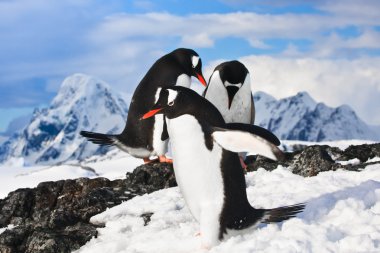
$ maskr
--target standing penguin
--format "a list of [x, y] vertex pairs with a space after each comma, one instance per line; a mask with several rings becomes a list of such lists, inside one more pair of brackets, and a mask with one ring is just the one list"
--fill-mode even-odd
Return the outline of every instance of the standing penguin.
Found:
[[[240, 62], [235, 60], [222, 63], [217, 66], [211, 76], [208, 85], [203, 94], [204, 97], [217, 107], [220, 112], [227, 123], [239, 123], [254, 124], [255, 116], [255, 109], [254, 102], [251, 90], [250, 79], [250, 75], [248, 69]], [[244, 163], [245, 153], [240, 153], [240, 160], [243, 167], [246, 168], [246, 164]]]
[[304, 209], [304, 204], [300, 204], [270, 209], [254, 209], [247, 200], [245, 179], [243, 169], [240, 164], [238, 155], [234, 152], [254, 151], [273, 159], [282, 159], [283, 154], [273, 143], [277, 138], [267, 130], [259, 127], [240, 123], [226, 124], [221, 114], [215, 106], [192, 90], [181, 87], [173, 87], [161, 90], [157, 103], [141, 119], [147, 119], [158, 114], [164, 114], [167, 124], [167, 129], [171, 140], [174, 169], [178, 185], [183, 195], [187, 205], [195, 219], [200, 223], [200, 230], [202, 246], [208, 248], [217, 244], [230, 232], [245, 229], [261, 223], [281, 222], [295, 216]]
[[164, 56], [156, 61], [143, 78], [137, 87], [133, 95], [129, 108], [126, 125], [122, 133], [114, 135], [82, 131], [79, 133], [94, 143], [102, 145], [114, 145], [133, 156], [144, 159], [144, 162], [150, 162], [149, 156], [159, 156], [159, 162], [169, 161], [165, 156], [168, 140], [165, 129], [166, 125], [163, 115], [158, 115], [145, 121], [139, 120], [144, 113], [154, 105], [158, 98], [160, 90], [165, 87], [178, 86], [190, 87], [191, 83], [191, 76], [198, 78], [201, 83], [206, 87], [206, 83], [202, 73], [202, 63], [200, 57], [194, 50], [182, 48], [179, 48]]
[[235, 60], [222, 63], [217, 66], [211, 76], [208, 85], [203, 94], [204, 97], [217, 107], [226, 122], [231, 123], [235, 122], [240, 123], [253, 124], [255, 117], [255, 110], [253, 98], [251, 91], [250, 80], [250, 75], [248, 69], [240, 62]]

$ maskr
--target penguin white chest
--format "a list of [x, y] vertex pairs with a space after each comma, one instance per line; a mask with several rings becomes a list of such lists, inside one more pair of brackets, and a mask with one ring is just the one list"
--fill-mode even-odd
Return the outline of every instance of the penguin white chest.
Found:
[[252, 116], [251, 106], [252, 100], [251, 95], [250, 78], [248, 73], [243, 84], [240, 84], [241, 86], [235, 95], [229, 108], [229, 102], [228, 93], [226, 88], [220, 77], [219, 71], [215, 71], [212, 76], [206, 93], [205, 98], [211, 102], [215, 107], [217, 107], [227, 124], [228, 123], [237, 122], [250, 124]]
[[168, 127], [168, 131], [172, 146], [173, 164], [177, 182], [188, 206], [195, 219], [199, 221], [207, 216], [214, 216], [209, 220], [218, 220], [223, 206], [224, 198], [224, 191], [223, 180], [221, 172], [220, 163], [222, 155], [222, 148], [215, 142], [211, 151], [206, 147], [205, 136], [201, 126], [194, 116], [188, 115], [183, 115], [173, 119], [167, 119]]

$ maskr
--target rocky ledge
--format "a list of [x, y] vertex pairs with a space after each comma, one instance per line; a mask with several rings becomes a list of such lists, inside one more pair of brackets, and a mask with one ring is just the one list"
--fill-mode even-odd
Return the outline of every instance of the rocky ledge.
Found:
[[[97, 236], [97, 226], [89, 222], [91, 217], [135, 196], [155, 191], [161, 189], [176, 186], [172, 165], [154, 163], [137, 167], [132, 173], [128, 173], [125, 179], [111, 181], [104, 178], [97, 178], [93, 179], [83, 178], [72, 180], [63, 180], [55, 182], [44, 182], [32, 189], [19, 189], [11, 193], [4, 199], [0, 200], [0, 228], [12, 224], [13, 229], [6, 229], [0, 236], [0, 252], [70, 252], [79, 248], [92, 238]], [[298, 151], [286, 153], [285, 161], [275, 162], [260, 156], [247, 157], [248, 171], [254, 171], [261, 167], [267, 170], [273, 170], [279, 165], [288, 167], [296, 174], [303, 176], [314, 176], [323, 171], [342, 169], [354, 171], [359, 171], [369, 164], [380, 163], [372, 158], [380, 156], [380, 144], [351, 146], [343, 151], [337, 148], [326, 146], [315, 146], [301, 147]], [[149, 223], [151, 212], [141, 216], [145, 223]]]

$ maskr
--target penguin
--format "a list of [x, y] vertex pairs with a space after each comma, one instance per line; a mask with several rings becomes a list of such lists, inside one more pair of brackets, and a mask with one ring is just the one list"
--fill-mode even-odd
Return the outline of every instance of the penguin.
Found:
[[164, 134], [166, 125], [163, 115], [158, 115], [142, 122], [139, 119], [141, 115], [154, 105], [157, 100], [161, 89], [166, 87], [179, 86], [189, 87], [191, 84], [191, 76], [195, 77], [205, 86], [207, 85], [202, 73], [202, 62], [198, 54], [193, 49], [179, 48], [165, 55], [156, 61], [148, 71], [139, 84], [134, 92], [129, 108], [128, 115], [125, 127], [122, 133], [114, 135], [82, 131], [79, 133], [95, 144], [105, 145], [109, 146], [113, 145], [135, 157], [139, 158], [143, 158], [145, 163], [151, 162], [149, 157], [154, 156], [158, 156], [160, 162], [172, 162], [164, 156], [167, 151], [168, 137]]
[[250, 79], [250, 74], [247, 68], [240, 62], [236, 60], [220, 63], [214, 70], [210, 77], [209, 82], [203, 94], [203, 96], [218, 108], [224, 119], [228, 123], [236, 122], [239, 123], [254, 124], [255, 116], [255, 109], [254, 102], [251, 90]]
[[[232, 123], [234, 122], [239, 123], [254, 124], [255, 116], [255, 109], [254, 102], [251, 90], [250, 79], [250, 74], [247, 68], [240, 62], [236, 60], [220, 63], [214, 70], [210, 77], [209, 82], [203, 94], [203, 96], [216, 106], [227, 123]], [[240, 153], [240, 159], [242, 166], [246, 169], [247, 166], [244, 161], [246, 153]]]
[[247, 198], [244, 171], [239, 161], [238, 152], [254, 151], [274, 160], [282, 160], [284, 155], [273, 142], [279, 140], [270, 132], [258, 126], [239, 123], [227, 124], [224, 120], [222, 115], [212, 103], [192, 90], [182, 87], [169, 87], [161, 90], [158, 100], [151, 110], [144, 114], [141, 120], [146, 120], [156, 115], [163, 114], [166, 118], [168, 134], [171, 140], [174, 170], [179, 188], [192, 215], [199, 223], [202, 248], [209, 248], [216, 245], [227, 236], [256, 226], [261, 223], [267, 223], [280, 222], [296, 216], [305, 207], [304, 203], [270, 209], [254, 208], [249, 203]]

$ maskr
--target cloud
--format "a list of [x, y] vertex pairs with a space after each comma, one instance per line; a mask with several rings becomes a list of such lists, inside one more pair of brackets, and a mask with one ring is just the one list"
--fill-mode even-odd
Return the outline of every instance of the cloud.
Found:
[[[77, 72], [81, 72], [97, 76], [108, 82], [118, 90], [125, 92], [132, 92], [147, 70], [160, 56], [178, 47], [191, 47], [206, 54], [210, 51], [218, 52], [208, 59], [213, 60], [227, 57], [226, 50], [218, 42], [231, 38], [244, 41], [255, 50], [246, 53], [258, 52], [270, 56], [250, 56], [241, 59], [252, 68], [254, 90], [261, 89], [279, 97], [292, 95], [301, 90], [308, 90], [316, 99], [335, 106], [344, 103], [350, 104], [369, 122], [380, 122], [374, 116], [374, 110], [380, 106], [373, 101], [379, 93], [378, 75], [374, 69], [379, 69], [378, 55], [373, 56], [371, 50], [379, 50], [380, 33], [375, 27], [380, 25], [378, 5], [375, 1], [368, 1], [368, 5], [357, 1], [313, 1], [313, 7], [320, 11], [304, 13], [282, 13], [270, 14], [238, 11], [234, 12], [179, 15], [165, 12], [154, 12], [137, 14], [120, 12], [123, 1], [74, 0], [54, 2], [46, 0], [0, 1], [0, 33], [5, 35], [0, 42], [0, 90], [8, 89], [8, 105], [31, 106], [33, 101], [11, 99], [23, 90], [32, 91], [34, 86], [27, 86], [38, 82], [37, 94], [30, 97], [37, 105], [37, 99], [48, 99], [65, 76]], [[292, 5], [292, 1], [254, 1], [259, 4], [281, 8], [288, 5]], [[145, 1], [141, 3], [133, 1], [134, 7], [142, 9], [154, 9], [155, 2]], [[358, 33], [347, 36], [343, 30], [353, 26]], [[310, 45], [305, 49], [296, 41], [307, 41]], [[250, 2], [243, 0], [243, 4]], [[212, 61], [209, 65], [215, 66]]]
[[[357, 111], [360, 117], [371, 124], [380, 124], [380, 116], [377, 111], [380, 107], [380, 75], [380, 57], [366, 57], [353, 60], [343, 59], [292, 58], [264, 56], [247, 56], [240, 59], [247, 67], [251, 73], [251, 82], [253, 91], [264, 91], [278, 98], [291, 96], [300, 91], [307, 91], [319, 102], [324, 102], [331, 106], [338, 106], [344, 104], [348, 104]], [[212, 66], [208, 66], [208, 69], [214, 68], [217, 62], [213, 62]]]

